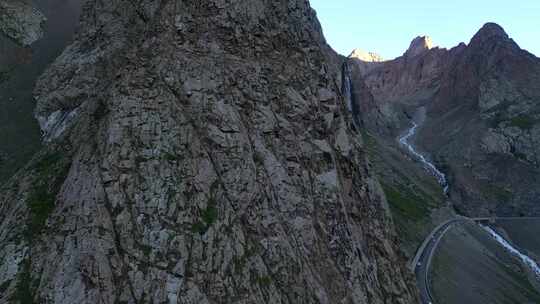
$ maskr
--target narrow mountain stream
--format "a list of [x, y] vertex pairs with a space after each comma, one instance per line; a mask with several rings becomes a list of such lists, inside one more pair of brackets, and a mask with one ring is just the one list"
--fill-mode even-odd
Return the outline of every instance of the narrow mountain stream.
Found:
[[419, 126], [414, 120], [412, 122], [413, 126], [401, 137], [399, 139], [400, 144], [406, 147], [411, 154], [423, 164], [424, 168], [429, 171], [432, 175], [436, 177], [439, 183], [443, 188], [444, 193], [447, 194], [449, 189], [449, 185], [445, 174], [440, 171], [434, 164], [429, 161], [427, 157], [426, 157], [416, 150], [411, 142], [411, 140], [416, 133]]
[[534, 260], [528, 256], [522, 253], [514, 247], [500, 235], [494, 230], [488, 226], [480, 225], [483, 229], [489, 233], [496, 241], [504, 247], [507, 251], [516, 256], [521, 260], [523, 264], [527, 265], [535, 274], [538, 279], [540, 279], [540, 268]]
[[[410, 154], [412, 154], [416, 159], [420, 161], [426, 170], [436, 177], [439, 183], [443, 188], [444, 193], [448, 195], [449, 185], [445, 174], [440, 171], [434, 164], [429, 161], [427, 157], [423, 155], [417, 150], [416, 150], [411, 141], [416, 134], [419, 124], [412, 119], [412, 127], [402, 136], [399, 139], [400, 144], [406, 147]], [[497, 242], [502, 246], [511, 254], [519, 258], [519, 259], [525, 266], [530, 268], [535, 274], [536, 278], [540, 280], [540, 267], [534, 260], [519, 250], [512, 246], [510, 242], [500, 235], [492, 228], [479, 224], [480, 227], [484, 230]]]
[[[399, 143], [406, 147], [411, 154], [420, 161], [423, 165], [432, 175], [436, 177], [439, 183], [443, 188], [444, 193], [447, 194], [449, 189], [449, 185], [445, 174], [438, 170], [436, 166], [432, 163], [426, 157], [416, 150], [411, 141], [415, 134], [419, 126], [413, 119], [412, 126], [402, 137], [399, 138]], [[535, 274], [538, 279], [540, 279], [540, 268], [536, 262], [532, 258], [522, 253], [512, 245], [494, 230], [487, 226], [479, 225], [488, 233], [502, 246], [509, 252], [519, 258], [523, 264], [530, 268]]]

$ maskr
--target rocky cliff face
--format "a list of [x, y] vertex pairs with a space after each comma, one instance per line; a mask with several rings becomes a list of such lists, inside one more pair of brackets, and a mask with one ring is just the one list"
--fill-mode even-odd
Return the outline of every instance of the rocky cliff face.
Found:
[[[348, 57], [355, 60], [355, 67], [361, 70], [358, 72], [363, 76], [376, 67], [380, 65], [384, 60], [381, 56], [375, 53], [371, 52], [366, 52], [360, 49], [354, 49]], [[352, 74], [359, 74], [356, 72]]]
[[[432, 151], [436, 151], [440, 160], [449, 164], [456, 186], [453, 194], [459, 209], [469, 214], [530, 215], [538, 215], [540, 211], [538, 204], [540, 180], [540, 169], [538, 161], [539, 122], [540, 100], [540, 59], [521, 49], [497, 24], [486, 24], [473, 38], [467, 47], [456, 50], [450, 69], [445, 72], [440, 90], [428, 112], [430, 119], [421, 135], [422, 144]], [[445, 136], [436, 136], [436, 132]]]
[[[381, 134], [394, 136], [407, 125], [415, 110], [424, 106], [427, 110], [426, 120], [418, 135], [417, 142], [423, 151], [428, 151], [441, 168], [450, 175], [451, 190], [450, 197], [456, 208], [462, 213], [473, 216], [495, 214], [503, 215], [538, 214], [538, 206], [540, 171], [538, 160], [539, 120], [540, 80], [540, 59], [523, 50], [496, 24], [488, 23], [474, 36], [468, 45], [462, 44], [450, 50], [422, 47], [423, 43], [417, 39], [411, 45], [415, 49], [423, 49], [422, 53], [408, 50], [404, 56], [389, 62], [363, 75], [359, 81], [365, 83], [377, 104], [365, 112], [365, 117], [375, 119], [381, 127], [371, 129]], [[370, 100], [366, 98], [365, 103], [370, 104]]]
[[414, 39], [411, 43], [409, 47], [404, 56], [410, 58], [418, 56], [423, 54], [427, 52], [434, 47], [434, 46], [433, 42], [429, 36], [419, 36]]
[[48, 145], [1, 190], [0, 201], [0, 302], [79, 303], [416, 303], [416, 291], [397, 248], [391, 219], [378, 182], [374, 179], [340, 91], [339, 59], [326, 44], [314, 12], [304, 0], [276, 1], [90, 1], [85, 10], [79, 35], [40, 79], [36, 89], [36, 114]]
[[[429, 101], [437, 89], [441, 75], [441, 71], [445, 66], [449, 56], [445, 50], [435, 47], [428, 37], [417, 37], [412, 41], [410, 46], [404, 55], [393, 60], [376, 63], [370, 63], [354, 57], [349, 57], [349, 64], [356, 71], [355, 76], [355, 87], [366, 87], [367, 92], [359, 93], [365, 96], [369, 95], [373, 97], [359, 100], [359, 104], [365, 104], [363, 114], [365, 123], [372, 126], [379, 126], [371, 129], [385, 135], [395, 135], [395, 129], [399, 129], [408, 118], [404, 113], [405, 109], [418, 107]], [[371, 105], [371, 99], [375, 100], [375, 105]]]
[[357, 48], [358, 49], [353, 50], [351, 54], [350, 53], [349, 58], [353, 58], [358, 59], [365, 62], [381, 62], [385, 60], [378, 54], [373, 52], [366, 52], [362, 50]]
[[41, 12], [25, 1], [17, 0], [3, 0], [0, 4], [0, 32], [21, 44], [27, 46], [40, 39], [43, 35], [42, 23], [47, 19]]

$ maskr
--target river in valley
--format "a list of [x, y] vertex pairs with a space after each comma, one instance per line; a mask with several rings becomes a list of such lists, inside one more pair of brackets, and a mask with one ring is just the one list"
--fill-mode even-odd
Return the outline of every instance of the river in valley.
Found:
[[[477, 238], [483, 242], [485, 247], [480, 253], [478, 248], [468, 243], [470, 239], [461, 239], [453, 241], [446, 241], [455, 244], [443, 246], [442, 251], [448, 251], [441, 254], [452, 261], [452, 267], [461, 267], [461, 271], [447, 273], [447, 277], [435, 275], [439, 281], [436, 286], [443, 286], [443, 289], [448, 287], [445, 282], [455, 282], [452, 284], [477, 284], [486, 290], [499, 286], [499, 287], [510, 284], [517, 284], [524, 285], [517, 291], [507, 291], [506, 296], [519, 301], [534, 299], [540, 291], [533, 286], [540, 286], [540, 270], [538, 263], [540, 255], [540, 241], [536, 236], [540, 228], [540, 219], [498, 219], [494, 226], [478, 225], [481, 229], [476, 228], [477, 232]], [[442, 172], [413, 144], [414, 138], [418, 131], [421, 124], [425, 118], [425, 113], [420, 108], [415, 117], [411, 122], [412, 126], [398, 139], [400, 143], [414, 159], [420, 162], [425, 169], [436, 178], [438, 182], [443, 188], [444, 193], [448, 195], [449, 185], [446, 175]], [[450, 292], [440, 292], [441, 288], [436, 288], [440, 296], [444, 295], [455, 300], [474, 299], [474, 294], [461, 297], [458, 290]], [[517, 274], [512, 270], [507, 269], [513, 260], [529, 270], [532, 276]], [[499, 280], [491, 283], [483, 280], [479, 282], [474, 270], [489, 274], [501, 276]], [[486, 251], [501, 256], [502, 252], [507, 257], [496, 263], [491, 262], [484, 257]], [[471, 260], [474, 255], [478, 265], [471, 269], [466, 269], [467, 260]], [[453, 249], [448, 246], [454, 246], [461, 249]], [[533, 280], [539, 283], [532, 284]], [[495, 298], [501, 297], [498, 294]], [[491, 243], [487, 240], [491, 238]], [[439, 262], [437, 267], [441, 267]]]
[[540, 268], [537, 263], [537, 262], [527, 255], [523, 253], [518, 249], [513, 246], [513, 245], [497, 232], [492, 228], [487, 226], [481, 225], [482, 228], [486, 231], [502, 246], [510, 253], [520, 259], [522, 263], [531, 269], [536, 276], [537, 279], [540, 279]]
[[417, 160], [421, 162], [424, 168], [437, 179], [439, 183], [443, 188], [444, 193], [447, 194], [449, 189], [449, 185], [445, 174], [440, 171], [427, 157], [422, 154], [413, 146], [412, 141], [413, 137], [415, 136], [419, 126], [413, 119], [412, 122], [412, 127], [402, 136], [399, 139], [400, 144], [407, 148], [410, 154], [414, 156]]

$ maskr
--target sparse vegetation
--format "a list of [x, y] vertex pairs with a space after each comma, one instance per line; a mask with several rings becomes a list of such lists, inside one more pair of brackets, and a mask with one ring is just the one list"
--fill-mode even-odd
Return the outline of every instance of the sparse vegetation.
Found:
[[510, 126], [518, 127], [519, 128], [524, 130], [528, 130], [532, 128], [537, 121], [537, 120], [528, 115], [522, 115], [515, 117], [510, 120]]
[[34, 304], [34, 293], [33, 289], [31, 285], [32, 284], [31, 275], [31, 261], [28, 259], [22, 263], [23, 269], [19, 274], [15, 292], [12, 297], [11, 301], [21, 304]]
[[180, 160], [180, 156], [167, 152], [165, 152], [164, 155], [165, 160], [173, 162], [173, 161], [177, 161]]
[[426, 173], [421, 177], [415, 174], [409, 174], [408, 170], [418, 165], [414, 164], [407, 164], [402, 151], [398, 151], [397, 142], [389, 143], [370, 134], [366, 129], [361, 130], [365, 150], [376, 174], [383, 187], [403, 251], [413, 255], [415, 250], [423, 240], [423, 236], [427, 233], [431, 223], [429, 215], [432, 208], [436, 208], [444, 202], [441, 188], [435, 179], [421, 168], [418, 168], [418, 173]]
[[47, 219], [54, 209], [55, 203], [55, 194], [51, 193], [48, 189], [47, 184], [40, 184], [33, 189], [28, 198], [27, 203], [30, 210], [30, 217], [28, 226], [28, 230], [29, 236], [39, 234], [44, 226]]
[[426, 203], [422, 198], [415, 194], [410, 190], [403, 186], [399, 186], [399, 189], [393, 188], [395, 187], [385, 185], [383, 188], [390, 206], [394, 211], [409, 219], [414, 221], [418, 221], [429, 215], [429, 210]]
[[365, 145], [368, 150], [375, 150], [377, 146], [377, 143], [375, 138], [371, 135], [364, 129], [361, 130], [362, 138], [364, 141]]
[[327, 152], [323, 152], [323, 157], [326, 163], [331, 163], [333, 162], [332, 155], [331, 153]]
[[29, 211], [29, 215], [25, 235], [27, 239], [31, 241], [36, 235], [40, 234], [45, 226], [46, 222], [50, 215], [54, 210], [56, 196], [67, 173], [68, 166], [62, 162], [63, 156], [59, 153], [50, 153], [42, 157], [34, 166], [36, 172], [36, 176], [35, 180], [27, 198], [27, 204]]
[[218, 211], [215, 205], [215, 202], [212, 202], [204, 211], [203, 209], [202, 217], [203, 221], [208, 225], [212, 225], [217, 219], [218, 213]]
[[0, 284], [0, 294], [4, 293], [8, 288], [11, 283], [11, 280], [8, 280], [4, 282], [5, 283]]
[[141, 245], [141, 249], [144, 255], [144, 256], [149, 257], [152, 251], [152, 247], [147, 245]]
[[261, 276], [257, 278], [257, 283], [261, 286], [265, 287], [271, 285], [272, 281], [271, 277], [269, 276]]
[[215, 201], [213, 197], [208, 201], [208, 206], [202, 211], [201, 216], [201, 220], [192, 225], [192, 232], [196, 233], [203, 234], [214, 224], [217, 219], [218, 215], [218, 210]]
[[[526, 270], [524, 268], [521, 272], [517, 272], [515, 267], [509, 267], [506, 265], [501, 265], [501, 269], [516, 283], [514, 287], [515, 288], [521, 289], [523, 293], [527, 296], [527, 298], [535, 302], [531, 303], [540, 303], [540, 298], [537, 290], [531, 283], [527, 276]], [[517, 267], [525, 267], [522, 265], [517, 263]]]
[[486, 185], [481, 188], [483, 193], [486, 198], [490, 199], [494, 199], [498, 201], [499, 202], [507, 202], [511, 200], [513, 196], [512, 192], [502, 187], [495, 185]]
[[513, 152], [514, 157], [515, 157], [520, 160], [525, 161], [529, 161], [527, 157], [528, 156], [523, 153], [517, 152]]
[[10, 75], [9, 71], [0, 71], [0, 83], [2, 83], [8, 80], [9, 80], [10, 76]]
[[199, 222], [194, 223], [191, 228], [191, 231], [194, 233], [203, 234], [207, 231], [208, 227], [203, 223], [199, 221]]
[[253, 155], [253, 159], [256, 165], [260, 166], [264, 165], [264, 160], [263, 156], [259, 153], [258, 152], [254, 152]]
[[40, 177], [45, 177], [50, 175], [54, 173], [55, 167], [60, 161], [62, 159], [62, 155], [58, 152], [53, 152], [55, 153], [51, 153], [47, 154], [40, 159], [34, 166], [36, 170], [37, 170]]

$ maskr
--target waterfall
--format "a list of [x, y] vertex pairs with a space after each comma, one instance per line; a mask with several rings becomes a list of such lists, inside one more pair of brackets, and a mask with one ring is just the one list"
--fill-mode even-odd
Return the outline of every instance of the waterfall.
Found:
[[417, 158], [424, 166], [429, 172], [437, 178], [438, 182], [443, 188], [444, 193], [447, 194], [449, 189], [448, 181], [445, 174], [443, 173], [432, 163], [424, 156], [420, 153], [416, 151], [416, 150], [409, 141], [416, 133], [418, 126], [416, 122], [412, 121], [413, 126], [408, 130], [406, 134], [399, 139], [399, 142], [407, 148], [409, 152]]
[[350, 69], [347, 63], [343, 63], [343, 86], [342, 90], [345, 97], [348, 109], [351, 113], [353, 110], [353, 104], [352, 87], [351, 74]]
[[488, 226], [480, 225], [487, 232], [500, 244], [509, 252], [517, 257], [534, 272], [537, 278], [540, 279], [540, 268], [534, 260], [528, 256], [522, 253], [517, 249], [515, 248], [501, 236], [495, 231]]
[[345, 98], [348, 110], [352, 113], [353, 118], [353, 122], [356, 128], [360, 128], [361, 124], [360, 113], [359, 106], [355, 96], [354, 85], [352, 81], [352, 76], [351, 78], [352, 73], [350, 68], [348, 62], [344, 62], [342, 66], [342, 93]]

